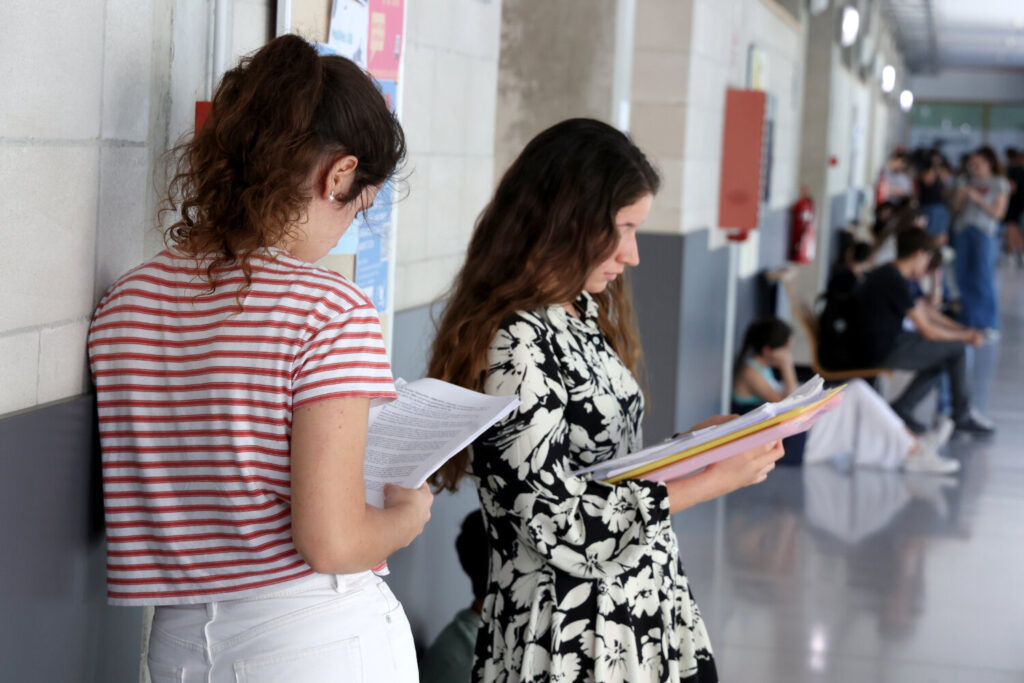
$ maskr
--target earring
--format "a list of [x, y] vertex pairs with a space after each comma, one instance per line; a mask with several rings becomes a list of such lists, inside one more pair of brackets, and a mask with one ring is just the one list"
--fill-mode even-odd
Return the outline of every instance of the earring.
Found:
[[332, 191], [329, 196], [329, 201], [334, 201], [335, 195], [333, 191]]

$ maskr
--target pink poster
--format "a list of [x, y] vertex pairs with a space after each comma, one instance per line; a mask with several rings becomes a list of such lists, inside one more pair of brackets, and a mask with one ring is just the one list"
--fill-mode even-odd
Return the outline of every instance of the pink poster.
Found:
[[369, 26], [368, 71], [378, 80], [386, 80], [397, 81], [404, 36], [404, 8], [405, 0], [369, 0]]

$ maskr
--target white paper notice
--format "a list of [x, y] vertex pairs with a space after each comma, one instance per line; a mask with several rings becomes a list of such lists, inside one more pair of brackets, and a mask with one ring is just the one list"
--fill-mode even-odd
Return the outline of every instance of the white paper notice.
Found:
[[367, 0], [334, 0], [332, 7], [327, 44], [339, 54], [351, 60], [363, 68], [367, 68], [367, 44], [369, 32], [369, 9]]
[[472, 391], [439, 380], [427, 378], [408, 383], [397, 383], [398, 400], [371, 407], [364, 468], [367, 503], [379, 507], [383, 507], [383, 490], [386, 483], [393, 483], [408, 488], [417, 488], [446, 461], [465, 448], [489, 427], [513, 411], [520, 404], [517, 396], [491, 396]]

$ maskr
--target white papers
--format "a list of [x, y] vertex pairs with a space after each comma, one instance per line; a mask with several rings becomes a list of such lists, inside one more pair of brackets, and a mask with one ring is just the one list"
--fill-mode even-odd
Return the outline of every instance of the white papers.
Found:
[[799, 387], [787, 397], [777, 403], [766, 403], [746, 414], [724, 423], [687, 433], [634, 453], [610, 459], [589, 467], [571, 472], [575, 476], [590, 474], [595, 480], [604, 480], [638, 467], [704, 444], [735, 433], [787, 412], [812, 404], [824, 397], [824, 381], [816, 375], [812, 379]]
[[397, 382], [398, 399], [371, 406], [364, 469], [367, 503], [383, 508], [383, 490], [386, 482], [409, 488], [417, 488], [447, 460], [465, 448], [489, 427], [513, 411], [520, 404], [517, 396], [491, 396], [468, 390], [439, 380], [426, 378], [409, 383]]
[[334, 0], [332, 6], [327, 44], [339, 54], [351, 60], [363, 68], [367, 67], [367, 52], [366, 48], [369, 32], [369, 8], [367, 0]]

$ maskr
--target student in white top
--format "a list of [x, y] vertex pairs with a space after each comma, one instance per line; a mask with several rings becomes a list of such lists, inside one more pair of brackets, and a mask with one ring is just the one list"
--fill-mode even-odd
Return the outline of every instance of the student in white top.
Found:
[[[853, 464], [888, 469], [951, 474], [959, 469], [959, 461], [939, 456], [938, 451], [949, 439], [954, 424], [947, 418], [934, 430], [915, 436], [886, 402], [863, 380], [855, 379], [848, 383], [839, 407], [821, 416], [810, 429], [807, 437], [803, 461], [808, 464], [831, 461], [841, 456], [852, 456]], [[744, 336], [744, 342], [738, 357], [733, 387], [733, 410], [750, 409], [764, 402], [781, 400], [797, 388], [796, 374], [791, 352], [792, 329], [782, 320], [771, 318], [750, 324]], [[775, 369], [781, 374], [782, 382], [775, 379]]]
[[375, 310], [362, 292], [344, 277], [312, 264], [327, 254], [405, 157], [404, 133], [370, 78], [348, 59], [319, 55], [308, 42], [290, 34], [275, 39], [226, 73], [213, 98], [210, 117], [191, 139], [177, 147], [169, 200], [175, 221], [166, 234], [169, 250], [124, 276], [103, 300], [90, 332], [90, 354], [99, 399], [109, 554], [108, 581], [112, 601], [156, 606], [149, 652], [149, 670], [153, 683], [263, 681], [417, 681], [411, 630], [399, 603], [372, 569], [422, 532], [433, 499], [428, 489], [389, 489], [383, 510], [365, 504], [363, 466], [370, 399], [395, 396]]

